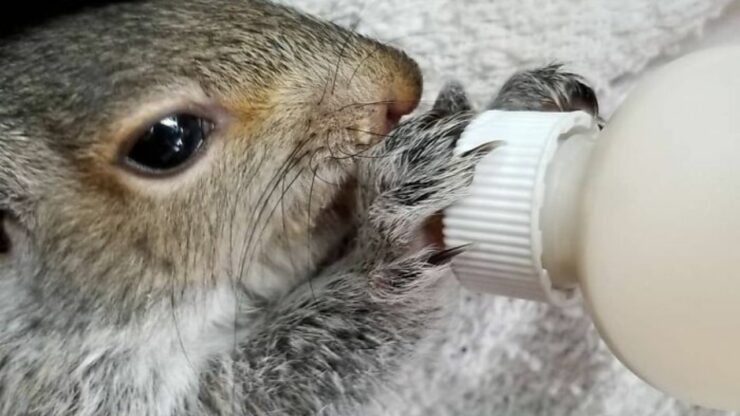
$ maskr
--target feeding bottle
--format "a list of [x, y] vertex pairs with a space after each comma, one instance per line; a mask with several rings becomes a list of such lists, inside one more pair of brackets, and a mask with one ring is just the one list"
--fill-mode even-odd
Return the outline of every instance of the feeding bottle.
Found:
[[489, 111], [479, 115], [464, 132], [456, 151], [463, 152], [489, 142], [501, 143], [478, 164], [469, 195], [445, 212], [444, 235], [446, 246], [470, 245], [467, 251], [454, 259], [451, 267], [464, 286], [483, 292], [548, 302], [563, 306], [582, 302], [611, 350], [633, 372], [654, 386], [685, 401], [720, 409], [740, 410], [740, 47], [721, 47], [688, 55], [666, 65], [640, 82], [601, 132], [586, 112], [558, 113]]

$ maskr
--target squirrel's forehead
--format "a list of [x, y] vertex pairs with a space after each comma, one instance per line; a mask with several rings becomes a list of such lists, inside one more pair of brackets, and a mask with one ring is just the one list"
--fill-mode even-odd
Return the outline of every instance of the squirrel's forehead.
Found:
[[[274, 40], [281, 35], [289, 35], [293, 32], [302, 32], [306, 46], [316, 42], [317, 37], [344, 38], [337, 27], [307, 16], [283, 5], [274, 4], [264, 0], [75, 0], [53, 3], [37, 0], [26, 0], [23, 7], [4, 11], [0, 16], [0, 46], [19, 40], [49, 41], [48, 37], [70, 43], [82, 41], [91, 46], [116, 44], [116, 41], [125, 42], [132, 48], [146, 43], [164, 45], [173, 40], [179, 40], [182, 47], [196, 36], [200, 38], [191, 46], [201, 47], [209, 43], [226, 47], [235, 47], [234, 42], [249, 41], [257, 42], [256, 47], [264, 39]], [[300, 48], [301, 43], [292, 46]]]
[[[96, 89], [98, 94], [115, 88], [134, 91], [137, 86], [146, 84], [163, 85], [173, 78], [190, 78], [202, 82], [238, 82], [259, 83], [274, 74], [327, 60], [321, 58], [337, 53], [333, 49], [342, 48], [343, 59], [349, 59], [352, 50], [366, 45], [356, 36], [337, 27], [303, 15], [291, 9], [258, 0], [127, 0], [93, 1], [73, 0], [70, 4], [94, 4], [94, 7], [57, 7], [64, 11], [48, 18], [22, 19], [10, 26], [12, 34], [3, 36], [0, 23], [0, 57], [4, 63], [0, 71], [0, 84], [11, 90], [25, 87], [24, 82], [30, 80], [50, 91], [72, 87], [75, 94], [84, 94], [85, 84]], [[11, 14], [0, 17], [0, 22], [7, 19]]]
[[185, 79], [196, 81], [205, 89], [242, 84], [257, 89], [282, 71], [308, 64], [303, 58], [320, 59], [321, 54], [331, 52], [320, 46], [322, 42], [339, 46], [343, 44], [342, 33], [339, 29], [301, 15], [292, 10], [257, 0], [170, 0], [80, 1], [71, 3], [94, 3], [94, 7], [69, 7], [55, 16], [35, 20], [21, 30], [0, 38], [0, 55], [4, 64], [0, 70], [0, 92], [7, 98], [5, 107], [15, 105], [15, 113], [37, 114], [51, 110], [60, 112], [69, 111], [81, 116], [88, 109], [107, 109], [111, 104], [124, 105], [126, 100], [134, 101], [148, 94], [151, 87], [178, 83]]

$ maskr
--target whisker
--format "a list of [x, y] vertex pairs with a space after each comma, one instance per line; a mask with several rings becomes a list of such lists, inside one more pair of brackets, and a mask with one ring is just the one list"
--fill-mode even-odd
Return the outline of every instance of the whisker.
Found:
[[[292, 185], [295, 179], [286, 187], [286, 180], [285, 182], [286, 175], [283, 175], [282, 182], [283, 186], [282, 193], [280, 200], [281, 218], [282, 226], [284, 235], [288, 235], [286, 220], [286, 214], [284, 201], [284, 197], [288, 190]], [[288, 255], [292, 270], [297, 270], [296, 264], [293, 257]], [[292, 244], [292, 240], [288, 238], [285, 240], [290, 247]], [[288, 248], [289, 252], [291, 251], [289, 246]]]
[[[343, 184], [333, 182], [325, 179], [321, 177], [318, 173], [318, 171], [319, 163], [314, 163], [314, 159], [313, 157], [318, 153], [314, 153], [314, 154], [310, 160], [309, 163], [316, 179], [320, 180], [323, 183], [328, 185], [340, 187]], [[325, 157], [322, 159], [327, 160], [333, 160], [333, 158], [329, 157]]]
[[349, 43], [352, 37], [352, 32], [346, 32], [346, 37], [344, 42], [341, 48], [335, 69], [332, 83], [332, 87], [331, 94], [334, 95], [339, 71], [344, 54]]
[[363, 157], [363, 153], [365, 153], [374, 148], [372, 147], [368, 147], [353, 153], [346, 151], [339, 146], [336, 147], [337, 152], [342, 154], [344, 156], [338, 157], [327, 157], [327, 159], [338, 161], [358, 158], [375, 159], [375, 157]]
[[413, 33], [388, 39], [378, 43], [374, 46], [371, 52], [370, 52], [364, 57], [360, 61], [353, 71], [353, 72], [347, 83], [347, 87], [349, 87], [357, 74], [360, 68], [375, 54], [383, 47], [392, 45], [395, 42], [418, 36], [427, 36], [435, 32], [417, 32]]
[[[410, 100], [382, 100], [384, 101], [352, 102], [351, 102], [331, 111], [332, 112], [326, 113], [330, 115], [350, 108], [360, 108], [366, 106], [400, 103], [410, 103]], [[322, 101], [304, 101], [297, 100], [289, 102], [281, 102], [279, 107], [286, 108], [294, 108], [309, 107], [313, 108], [322, 103]], [[256, 110], [269, 111], [280, 111], [277, 105], [266, 105], [252, 104], [251, 107]], [[420, 105], [433, 105], [436, 100], [428, 99], [418, 101]], [[327, 84], [327, 90], [329, 84], [331, 80]]]
[[[313, 194], [315, 183], [317, 176], [317, 171], [318, 167], [314, 167], [312, 170], [313, 173], [309, 190], [308, 204], [307, 211], [307, 219], [306, 223], [307, 227], [306, 233], [307, 237], [307, 251], [309, 257], [312, 253], [311, 248], [311, 243], [313, 239], [313, 231], [311, 226], [312, 210], [312, 202]], [[312, 282], [312, 279], [309, 278], [308, 281], [309, 287], [313, 300], [316, 301], [316, 298]], [[307, 260], [307, 263], [310, 263], [310, 256]], [[310, 267], [310, 264], [306, 265]]]
[[333, 152], [333, 145], [332, 147], [329, 139], [330, 131], [326, 131], [325, 140], [326, 147], [325, 145], [325, 147], [330, 154], [331, 155], [331, 159], [336, 159], [336, 157]]
[[411, 100], [378, 100], [380, 101], [360, 102], [356, 102], [344, 105], [334, 110], [331, 114], [343, 111], [352, 108], [360, 108], [369, 106], [391, 104], [404, 103], [406, 104], [414, 102]]
[[[270, 220], [277, 210], [278, 206], [282, 205], [282, 200], [283, 202], [285, 196], [292, 186], [297, 180], [303, 172], [304, 168], [301, 168], [289, 182], [287, 187], [283, 189], [278, 201], [276, 203], [270, 210], [266, 218]], [[267, 228], [269, 221], [265, 221], [261, 230], [259, 234], [258, 241], [263, 236]], [[300, 161], [305, 155], [296, 160], [296, 162]], [[288, 175], [287, 174], [282, 176], [284, 177]]]
[[181, 330], [178, 318], [176, 312], [176, 305], [177, 303], [175, 293], [175, 289], [176, 279], [174, 275], [172, 275], [171, 279], [170, 305], [170, 309], [172, 317], [174, 327], [180, 350], [181, 350], [188, 366], [194, 375], [197, 376], [198, 374], [186, 349]]
[[380, 50], [383, 44], [379, 43], [374, 46], [373, 50], [364, 57], [358, 64], [353, 71], [347, 83], [347, 88], [349, 88], [359, 70], [367, 61], [371, 57]]
[[[257, 206], [262, 206], [258, 211], [257, 217], [251, 220], [255, 225], [249, 227], [250, 232], [239, 257], [237, 273], [233, 274], [232, 283], [232, 289], [237, 296], [234, 307], [234, 334], [232, 347], [232, 351], [236, 352], [238, 348], [238, 342], [237, 333], [239, 309], [240, 305], [239, 298], [241, 292], [237, 287], [240, 279], [249, 271], [250, 261], [248, 266], [246, 263], [250, 252], [254, 255], [256, 249], [252, 250], [256, 227], [263, 214], [265, 208], [276, 187], [275, 187], [268, 193], [264, 191], [258, 199]], [[279, 177], [290, 164], [292, 160], [300, 149], [309, 140], [302, 140], [297, 143], [284, 162], [280, 166], [273, 177], [267, 182], [267, 186], [277, 179], [277, 183], [279, 183]], [[232, 394], [236, 394], [236, 384], [232, 379]], [[233, 214], [232, 221], [236, 219], [236, 202], [232, 212]], [[257, 168], [262, 167], [262, 162], [266, 159], [264, 153]], [[258, 175], [253, 171], [248, 182], [251, 183], [253, 178]], [[235, 362], [232, 362], [232, 375], [235, 374]], [[230, 253], [233, 253], [233, 239], [230, 243], [232, 247]], [[307, 127], [307, 132], [310, 131], [310, 120]], [[230, 261], [230, 268], [233, 261]]]
[[[235, 244], [234, 227], [229, 225], [228, 230], [228, 239], [229, 249], [227, 258], [228, 260], [227, 271], [226, 271], [231, 289], [235, 297], [233, 315], [233, 326], [232, 351], [237, 352], [239, 340], [237, 336], [238, 318], [240, 311], [240, 299], [241, 292], [239, 286], [239, 281], [241, 274], [235, 273], [234, 266], [234, 260], [233, 256]], [[245, 175], [237, 175], [236, 189], [249, 189], [257, 176], [256, 172], [262, 169], [265, 162], [267, 153], [263, 152], [256, 163], [250, 163], [251, 167]], [[229, 214], [230, 222], [223, 222], [224, 226], [227, 224], [234, 224], [237, 219], [237, 209], [239, 205], [238, 201], [233, 201]], [[232, 360], [231, 367], [232, 377], [236, 374], [235, 362]], [[232, 395], [236, 394], [236, 382], [232, 379]], [[245, 183], [244, 178], [248, 178]]]
[[[254, 220], [255, 224], [260, 223], [268, 207], [269, 202], [279, 185], [282, 175], [285, 175], [293, 166], [294, 160], [297, 153], [307, 141], [304, 140], [299, 143], [289, 155], [286, 160], [278, 169], [276, 173], [267, 184], [269, 191], [263, 192], [258, 202], [259, 209]], [[246, 270], [245, 264], [248, 260], [252, 260], [252, 257], [247, 255], [250, 253], [254, 254], [256, 250], [252, 246], [256, 236], [255, 231], [257, 227], [251, 227], [252, 231], [250, 234], [240, 260], [239, 275], [243, 277]]]
[[339, 161], [343, 160], [360, 158], [373, 159], [377, 158], [371, 156], [363, 157], [363, 154], [375, 149], [376, 145], [367, 146], [353, 153], [346, 150], [337, 144], [336, 148], [337, 152], [342, 154], [343, 156], [339, 157], [335, 156], [329, 156], [324, 158], [326, 159]]
[[384, 134], [375, 132], [368, 130], [361, 129], [353, 127], [346, 127], [345, 130], [358, 132], [368, 134], [376, 137], [385, 138], [391, 137], [391, 135], [389, 134]]

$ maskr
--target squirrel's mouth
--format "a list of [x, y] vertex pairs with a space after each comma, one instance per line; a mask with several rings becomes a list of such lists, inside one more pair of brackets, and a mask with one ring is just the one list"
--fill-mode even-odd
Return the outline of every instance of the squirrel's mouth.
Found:
[[[382, 117], [372, 117], [365, 120], [367, 129], [357, 129], [358, 137], [354, 139], [359, 142], [365, 150], [357, 152], [357, 154], [345, 157], [339, 165], [346, 175], [343, 179], [332, 191], [329, 203], [318, 214], [315, 221], [317, 227], [324, 229], [320, 232], [327, 239], [327, 233], [332, 235], [328, 238], [332, 242], [316, 264], [315, 274], [317, 274], [347, 255], [354, 243], [358, 228], [363, 220], [360, 213], [364, 207], [357, 206], [360, 200], [357, 194], [360, 190], [361, 182], [356, 176], [356, 158], [366, 157], [366, 151], [382, 142], [400, 123], [402, 114], [409, 112], [405, 109], [401, 112], [395, 110], [387, 112], [383, 110]], [[367, 133], [366, 137], [361, 136]]]
[[356, 177], [352, 176], [342, 183], [334, 195], [330, 204], [322, 210], [316, 222], [327, 232], [332, 235], [328, 238], [331, 242], [316, 264], [315, 274], [319, 273], [345, 256], [351, 248], [361, 219], [357, 215], [358, 209], [357, 205], [358, 201], [356, 194], [358, 185]]

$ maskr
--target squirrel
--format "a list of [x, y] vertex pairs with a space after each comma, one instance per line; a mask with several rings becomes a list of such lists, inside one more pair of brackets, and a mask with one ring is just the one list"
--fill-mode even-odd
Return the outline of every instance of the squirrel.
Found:
[[[0, 415], [138, 415], [166, 416], [360, 414], [381, 386], [391, 386], [399, 365], [433, 329], [443, 305], [450, 260], [460, 249], [442, 247], [434, 236], [437, 214], [467, 190], [475, 164], [490, 148], [454, 155], [455, 142], [476, 112], [457, 82], [445, 86], [430, 111], [410, 116], [420, 102], [422, 76], [418, 65], [402, 51], [286, 6], [262, 0], [133, 0], [71, 3], [54, 14], [2, 32], [0, 50]], [[596, 96], [580, 77], [552, 65], [516, 73], [497, 93], [487, 108], [565, 111], [584, 109], [598, 116]]]

